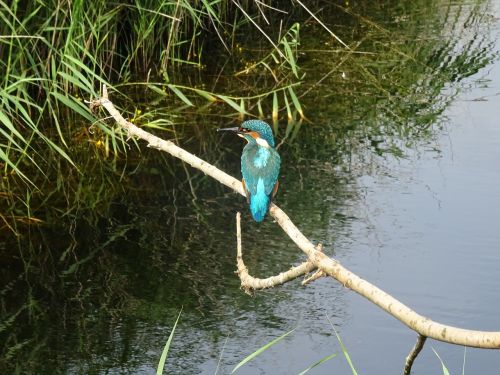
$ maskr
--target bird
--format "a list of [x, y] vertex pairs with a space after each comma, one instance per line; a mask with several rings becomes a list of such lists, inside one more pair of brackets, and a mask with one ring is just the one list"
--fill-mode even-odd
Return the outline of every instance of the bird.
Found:
[[275, 148], [275, 143], [273, 133], [270, 126], [265, 122], [261, 120], [248, 120], [241, 123], [240, 127], [222, 128], [217, 131], [231, 131], [247, 141], [241, 156], [241, 163], [242, 183], [246, 194], [250, 212], [254, 220], [259, 223], [263, 221], [269, 209], [270, 204], [278, 189], [279, 183], [278, 179], [280, 170], [281, 160], [279, 155]]

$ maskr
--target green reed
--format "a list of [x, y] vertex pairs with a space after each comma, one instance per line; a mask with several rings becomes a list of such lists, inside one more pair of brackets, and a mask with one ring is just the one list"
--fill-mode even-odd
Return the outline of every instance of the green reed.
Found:
[[[252, 5], [248, 2], [239, 3], [237, 8], [233, 2], [217, 1], [159, 1], [145, 0], [117, 4], [99, 0], [88, 2], [77, 0], [68, 4], [55, 1], [18, 3], [0, 1], [0, 116], [0, 167], [4, 173], [17, 175], [29, 184], [34, 184], [29, 171], [34, 167], [44, 172], [47, 168], [48, 155], [57, 155], [76, 167], [71, 152], [71, 138], [76, 130], [79, 118], [92, 125], [97, 120], [83, 100], [98, 96], [102, 84], [131, 82], [132, 77], [142, 77], [139, 81], [149, 81], [150, 77], [162, 76], [167, 88], [186, 104], [192, 104], [171, 79], [173, 72], [181, 66], [191, 65], [202, 69], [206, 44], [216, 44], [231, 54], [236, 44], [233, 39], [239, 28], [259, 17], [259, 12], [251, 15], [248, 9]], [[297, 68], [291, 38], [297, 38], [298, 26], [294, 26], [278, 43], [273, 54], [282, 56], [297, 77]], [[209, 99], [214, 97], [243, 113], [242, 104], [223, 94], [212, 96], [204, 90], [198, 90], [197, 93]], [[105, 137], [115, 136], [106, 126], [98, 125]], [[284, 91], [291, 83], [280, 81], [274, 85]], [[115, 151], [120, 148], [115, 140], [106, 139], [102, 142], [112, 143]], [[282, 69], [278, 66], [273, 68], [274, 76]]]
[[[0, 221], [12, 232], [17, 233], [12, 222], [16, 220], [33, 221], [27, 202], [40, 201], [40, 195], [64, 197], [67, 203], [75, 201], [77, 188], [66, 180], [79, 184], [87, 164], [82, 146], [89, 145], [88, 156], [104, 160], [127, 154], [126, 134], [100, 119], [103, 115], [91, 113], [87, 101], [98, 96], [103, 83], [112, 89], [113, 101], [131, 103], [130, 88], [144, 85], [150, 93], [151, 102], [168, 99], [170, 108], [159, 112], [153, 105], [128, 113], [129, 118], [152, 129], [172, 131], [171, 114], [183, 106], [197, 107], [220, 103], [226, 112], [236, 112], [237, 116], [254, 115], [265, 116], [263, 102], [273, 98], [277, 106], [272, 108], [273, 117], [286, 108], [289, 118], [292, 112], [303, 114], [296, 90], [300, 82], [297, 54], [300, 25], [292, 22], [289, 29], [274, 36], [265, 21], [273, 9], [253, 9], [253, 2], [242, 1], [237, 4], [231, 1], [139, 0], [122, 3], [76, 0], [69, 3], [51, 0], [44, 2], [7, 2], [0, 0], [0, 175], [1, 208]], [[243, 59], [243, 64], [258, 57], [257, 64], [244, 74], [247, 81], [265, 80], [266, 84], [259, 84], [258, 91], [248, 89], [235, 95], [231, 92], [213, 92], [183, 78], [185, 69], [201, 72], [206, 68], [208, 50], [225, 58]], [[248, 28], [256, 28], [266, 42], [264, 51], [247, 56], [236, 40]], [[23, 215], [11, 214], [17, 207], [25, 207]]]

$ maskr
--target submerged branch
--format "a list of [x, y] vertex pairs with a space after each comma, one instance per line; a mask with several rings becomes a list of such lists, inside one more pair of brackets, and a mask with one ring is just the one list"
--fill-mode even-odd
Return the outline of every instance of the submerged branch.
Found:
[[[271, 204], [270, 213], [287, 234], [308, 257], [308, 261], [315, 267], [332, 277], [386, 311], [411, 329], [423, 336], [432, 338], [441, 341], [454, 344], [481, 348], [500, 349], [500, 332], [493, 332], [469, 330], [437, 323], [417, 313], [387, 293], [343, 267], [338, 261], [327, 256], [316, 248], [300, 231], [283, 211], [276, 204]], [[149, 147], [153, 147], [169, 153], [203, 172], [242, 195], [245, 195], [241, 182], [210, 164], [177, 146], [172, 142], [163, 140], [141, 129], [124, 119], [108, 98], [107, 90], [104, 86], [102, 98], [91, 102], [91, 106], [96, 107], [103, 106], [120, 126], [127, 130], [129, 137], [137, 137], [146, 141]]]

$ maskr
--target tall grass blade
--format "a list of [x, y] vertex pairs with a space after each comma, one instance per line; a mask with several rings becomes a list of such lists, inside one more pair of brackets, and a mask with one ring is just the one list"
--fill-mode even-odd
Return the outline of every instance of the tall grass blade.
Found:
[[202, 97], [211, 102], [213, 102], [217, 101], [217, 98], [208, 92], [204, 90], [196, 89], [194, 89], [195, 92]]
[[34, 183], [25, 175], [24, 175], [10, 159], [5, 153], [1, 147], [0, 148], [0, 160], [2, 160], [8, 165], [12, 168], [12, 170], [22, 178], [29, 183], [34, 186]]
[[286, 111], [287, 109], [287, 114], [288, 122], [292, 122], [291, 121], [293, 118], [291, 110], [288, 99], [286, 93], [286, 91], [283, 91], [283, 95], [285, 103]]
[[230, 98], [224, 95], [217, 95], [217, 97], [224, 101], [227, 104], [239, 112], [237, 113], [250, 114], [243, 109], [240, 105]]
[[282, 44], [283, 44], [287, 58], [287, 60], [291, 68], [294, 75], [298, 78], [298, 74], [297, 65], [296, 65], [294, 56], [291, 48], [290, 45], [286, 39], [287, 38], [283, 38]]
[[294, 0], [305, 10], [333, 37], [341, 44], [348, 49], [349, 49], [348, 45], [342, 41], [339, 37], [330, 30], [317, 16], [312, 12], [299, 0]]
[[295, 331], [296, 327], [290, 331], [286, 333], [266, 344], [248, 356], [236, 365], [234, 369], [232, 370], [231, 375], [235, 372], [242, 366], [268, 349], [283, 339], [290, 334]]
[[276, 92], [274, 92], [273, 95], [273, 102], [272, 117], [273, 121], [277, 121], [278, 117], [278, 110], [279, 112], [278, 103], [278, 97]]
[[286, 57], [283, 53], [278, 47], [272, 40], [269, 36], [253, 19], [241, 6], [237, 1], [233, 0], [232, 2], [237, 6], [244, 15], [261, 33], [271, 44], [278, 53], [285, 59], [286, 59]]
[[172, 329], [172, 330], [166, 343], [161, 355], [158, 365], [156, 373], [156, 375], [162, 375], [163, 373], [164, 366], [167, 359], [169, 350], [174, 334], [177, 325], [180, 318], [182, 311], [182, 307], [181, 309]]
[[450, 375], [449, 371], [446, 367], [444, 363], [439, 355], [433, 347], [432, 349], [438, 358], [441, 363], [442, 367], [443, 375]]
[[167, 93], [163, 90], [157, 86], [153, 84], [149, 84], [148, 83], [147, 88], [162, 96], [167, 96]]
[[358, 375], [351, 360], [346, 348], [344, 344], [330, 319], [327, 314], [327, 318], [334, 332], [341, 347], [344, 356], [351, 369], [352, 374], [354, 375]]
[[295, 108], [298, 112], [300, 114], [301, 118], [304, 118], [304, 115], [300, 102], [297, 97], [292, 87], [288, 87], [288, 90], [293, 103]]
[[77, 168], [76, 164], [73, 161], [67, 153], [53, 142], [42, 134], [37, 132], [38, 135], [52, 148], [58, 153], [71, 164], [75, 167]]
[[262, 106], [261, 100], [259, 100], [258, 99], [257, 104], [258, 109], [259, 117], [263, 118], [264, 116], [264, 114]]
[[319, 360], [310, 366], [299, 374], [299, 375], [303, 375], [305, 374], [315, 367], [337, 356], [336, 352]]
[[466, 351], [467, 347], [465, 345], [464, 347], [464, 351], [463, 362], [462, 371], [462, 375], [465, 375], [465, 371], [466, 355]]
[[[75, 85], [73, 86], [81, 88], [85, 92], [91, 93], [95, 97], [98, 95], [94, 88], [92, 83], [82, 74], [73, 66], [65, 62], [63, 62], [66, 66], [73, 74], [73, 76], [70, 76], [63, 72], [58, 72], [58, 74], [63, 75], [63, 79], [64, 78]], [[91, 76], [95, 76], [95, 73], [87, 71], [86, 69], [86, 73]], [[74, 63], [80, 67], [81, 67], [81, 62]], [[106, 82], [101, 82], [104, 83]]]
[[[228, 52], [231, 52], [230, 48], [227, 45], [224, 39], [224, 38], [218, 28], [223, 26], [222, 25], [221, 21], [218, 16], [218, 12], [216, 12], [209, 2], [206, 0], [202, 0], [202, 2], [212, 23], [217, 34], [220, 40], [225, 48]], [[215, 2], [212, 3], [216, 3], [216, 0]]]
[[7, 129], [11, 132], [24, 143], [27, 143], [24, 137], [18, 132], [13, 124], [9, 118], [1, 111], [0, 112], [0, 124], [3, 123]]
[[244, 113], [246, 113], [245, 108], [245, 102], [243, 98], [241, 98], [240, 101], [240, 117], [239, 115], [240, 120], [243, 120], [244, 118]]
[[95, 122], [95, 118], [91, 114], [90, 110], [85, 106], [82, 105], [77, 101], [72, 98], [63, 95], [58, 92], [53, 91], [51, 94], [53, 96], [59, 101], [65, 105], [70, 109], [75, 112], [79, 114], [91, 123]]
[[183, 101], [186, 105], [190, 106], [194, 106], [194, 105], [178, 88], [171, 84], [167, 84], [167, 87], [175, 93], [177, 97]]
[[[17, 148], [21, 150], [23, 147], [20, 146], [13, 137], [6, 132], [0, 127], [0, 135], [2, 135], [11, 143], [17, 147]], [[22, 140], [25, 142], [26, 142], [23, 138]]]

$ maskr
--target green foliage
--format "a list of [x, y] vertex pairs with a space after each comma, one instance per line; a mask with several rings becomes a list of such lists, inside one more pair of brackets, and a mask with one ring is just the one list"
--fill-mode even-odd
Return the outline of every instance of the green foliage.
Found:
[[[193, 99], [185, 94], [186, 90], [211, 102], [220, 101], [243, 115], [251, 108], [249, 101], [253, 99], [259, 101], [276, 91], [290, 90], [298, 78], [297, 52], [299, 24], [295, 23], [261, 62], [260, 66], [267, 66], [273, 76], [287, 76], [289, 71], [293, 72], [295, 82], [282, 79], [264, 93], [252, 96], [232, 97], [226, 93], [216, 94], [193, 86], [183, 87], [174, 81], [182, 66], [192, 66], [200, 70], [204, 69], [203, 60], [207, 43], [213, 47], [213, 39], [231, 55], [238, 50], [234, 41], [239, 29], [249, 22], [255, 23], [254, 16], [249, 13], [250, 3], [236, 4], [220, 0], [212, 1], [198, 1], [142, 0], [121, 4], [96, 0], [89, 2], [78, 0], [65, 7], [54, 1], [42, 2], [8, 3], [0, 2], [0, 167], [5, 174], [13, 174], [34, 185], [32, 168], [47, 172], [53, 157], [65, 159], [73, 168], [77, 167], [71, 151], [78, 128], [96, 123], [97, 119], [84, 101], [99, 96], [101, 84], [111, 86], [109, 81], [126, 82], [135, 77], [163, 77], [167, 89], [186, 106], [195, 107]], [[126, 150], [121, 134], [112, 131], [101, 122], [95, 129], [97, 142], [106, 149], [106, 153]], [[272, 69], [266, 61], [272, 58], [280, 63]]]
[[231, 373], [235, 373], [239, 368], [248, 362], [264, 352], [268, 349], [282, 340], [287, 336], [296, 330], [294, 329], [293, 329], [274, 339], [261, 347], [249, 355], [241, 361], [235, 366], [231, 372]]
[[[237, 372], [237, 370], [250, 361], [266, 351], [289, 335], [294, 332], [296, 328], [295, 328], [274, 339], [262, 346], [239, 362], [233, 369], [230, 374]], [[163, 370], [174, 333], [181, 314], [183, 310], [181, 310], [173, 327], [163, 351], [158, 365], [156, 374], [159, 375], [163, 374]], [[338, 354], [331, 354], [317, 361], [304, 370], [298, 375], [303, 375], [305, 374], [314, 368], [336, 357]], [[343, 345], [338, 335], [339, 342]], [[343, 346], [343, 351], [345, 348]]]
[[[235, 110], [237, 114], [244, 115], [253, 115], [248, 110], [253, 111], [257, 106], [257, 109], [262, 108], [261, 103], [271, 96], [273, 97], [273, 116], [278, 116], [279, 108], [278, 99], [278, 94], [283, 96], [289, 119], [292, 115], [292, 109], [303, 116], [303, 112], [299, 101], [293, 89], [301, 83], [291, 83], [287, 85], [269, 90], [256, 95], [244, 96], [233, 96], [217, 93], [182, 85], [168, 84], [147, 84], [148, 89], [161, 96], [169, 99], [169, 93], [166, 88], [188, 107], [195, 106], [196, 97], [200, 97], [206, 100], [209, 104], [217, 102], [224, 103], [227, 107]], [[291, 97], [292, 108], [288, 103], [288, 97]], [[261, 117], [265, 117], [264, 112]]]
[[[272, 340], [253, 352], [238, 363], [231, 372], [231, 374], [235, 373], [240, 368], [247, 363], [263, 353], [295, 331], [295, 328]], [[157, 375], [161, 375], [165, 364], [173, 336], [182, 311], [181, 310], [173, 327], [162, 353], [157, 369]], [[324, 357], [312, 364], [298, 375], [304, 375], [314, 368], [336, 357], [338, 355], [334, 353]], [[343, 352], [351, 367], [353, 374], [357, 374], [353, 366], [346, 349], [340, 337], [335, 329], [332, 325], [334, 331], [341, 346]], [[331, 321], [329, 320], [331, 325]]]
[[182, 312], [182, 309], [181, 309], [172, 329], [168, 339], [165, 345], [163, 350], [158, 364], [156, 373], [157, 375], [161, 375], [163, 374], [164, 366], [168, 356], [168, 354], [173, 337]]
[[[432, 349], [433, 351], [439, 360], [441, 365], [441, 370], [442, 368], [443, 375], [450, 375], [450, 373], [443, 361], [437, 352], [433, 347]], [[467, 347], [464, 346], [464, 353], [462, 367], [462, 375], [465, 375], [465, 367], [466, 359]]]
[[332, 359], [338, 355], [334, 353], [334, 354], [329, 355], [319, 360], [311, 365], [306, 369], [299, 374], [300, 375], [306, 374], [308, 372], [314, 368], [320, 365], [325, 362], [330, 361], [328, 360]]
[[450, 375], [449, 371], [445, 365], [443, 361], [439, 355], [433, 347], [432, 349], [433, 351], [438, 358], [441, 364], [442, 368], [443, 375]]
[[[295, 22], [288, 31], [281, 38], [276, 47], [265, 56], [256, 62], [248, 63], [244, 70], [240, 71], [236, 75], [248, 74], [253, 71], [257, 70], [259, 72], [258, 68], [267, 69], [277, 81], [282, 77], [277, 76], [277, 73], [286, 74], [291, 71], [292, 74], [297, 78], [299, 78], [297, 59], [298, 52], [300, 24]], [[272, 68], [273, 65], [278, 68]]]
[[[0, 118], [5, 130], [1, 129], [0, 145], [1, 157], [5, 162], [4, 173], [10, 169], [29, 183], [33, 183], [21, 167], [24, 158], [32, 165], [43, 171], [47, 169], [47, 162], [51, 153], [59, 155], [75, 167], [73, 160], [67, 152], [67, 144], [66, 137], [68, 125], [74, 118], [71, 114], [77, 114], [91, 122], [95, 121], [87, 106], [81, 102], [82, 95], [88, 97], [97, 95], [95, 88], [102, 80], [98, 77], [102, 72], [91, 47], [100, 36], [95, 34], [103, 30], [95, 30], [94, 25], [96, 15], [85, 14], [81, 11], [84, 4], [80, 1], [75, 1], [70, 9], [51, 3], [26, 3], [24, 9], [18, 9], [19, 2], [13, 2], [11, 6], [0, 1], [0, 17], [3, 21], [0, 25], [0, 71], [2, 78], [0, 89]], [[45, 146], [38, 145], [37, 140], [43, 141]]]
[[357, 371], [355, 369], [351, 359], [347, 350], [344, 344], [329, 317], [327, 315], [327, 318], [331, 327], [334, 332], [341, 347], [344, 356], [350, 368], [353, 375], [357, 375]]

